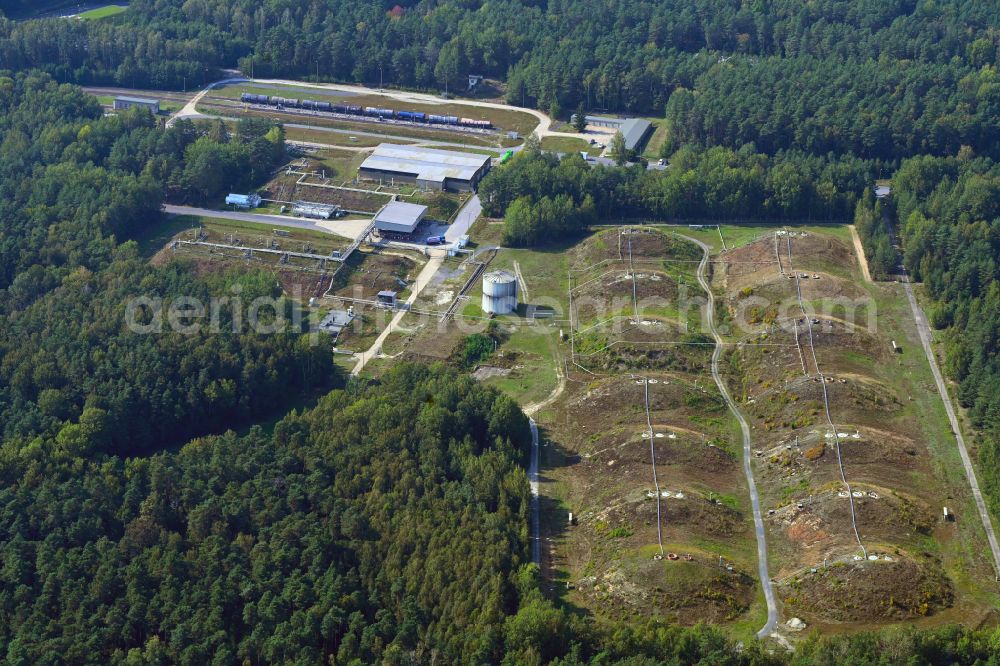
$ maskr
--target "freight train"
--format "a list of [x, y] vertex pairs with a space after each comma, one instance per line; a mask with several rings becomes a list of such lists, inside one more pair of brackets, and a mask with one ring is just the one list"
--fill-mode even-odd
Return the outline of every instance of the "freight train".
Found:
[[247, 93], [243, 93], [240, 98], [242, 103], [271, 106], [280, 109], [301, 109], [322, 112], [402, 120], [411, 122], [450, 125], [483, 129], [492, 129], [491, 121], [410, 111], [396, 111], [392, 109], [308, 100], [303, 100]]

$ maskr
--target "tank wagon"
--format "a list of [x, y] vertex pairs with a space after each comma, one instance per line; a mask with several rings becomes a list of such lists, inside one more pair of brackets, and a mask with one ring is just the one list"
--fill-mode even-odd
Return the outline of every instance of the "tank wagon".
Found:
[[490, 121], [470, 118], [377, 107], [366, 107], [310, 100], [304, 100], [247, 93], [242, 93], [240, 99], [243, 103], [269, 106], [281, 109], [301, 109], [320, 112], [362, 116], [385, 119], [395, 119], [409, 122], [457, 126], [484, 129], [493, 129]]

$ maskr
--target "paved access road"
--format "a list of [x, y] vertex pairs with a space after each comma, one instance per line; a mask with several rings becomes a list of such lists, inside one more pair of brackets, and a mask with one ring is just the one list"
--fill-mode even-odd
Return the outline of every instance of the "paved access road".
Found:
[[201, 117], [201, 115], [196, 109], [197, 105], [208, 92], [218, 86], [230, 83], [234, 83], [246, 80], [242, 77], [235, 77], [225, 79], [209, 84], [206, 88], [199, 92], [184, 106], [180, 109], [167, 120], [166, 125], [168, 127], [172, 126], [177, 119], [191, 117]]
[[753, 475], [751, 464], [752, 455], [750, 429], [747, 421], [732, 398], [721, 376], [719, 369], [719, 361], [724, 347], [722, 338], [714, 324], [714, 295], [706, 277], [706, 268], [710, 255], [709, 247], [699, 240], [685, 236], [680, 236], [699, 245], [703, 251], [703, 257], [698, 267], [697, 278], [708, 299], [706, 314], [711, 333], [716, 342], [711, 361], [712, 376], [727, 405], [739, 422], [742, 434], [744, 471], [747, 481], [750, 495], [755, 528], [758, 556], [758, 574], [765, 597], [767, 608], [767, 622], [756, 634], [760, 639], [774, 634], [778, 619], [778, 610], [774, 590], [768, 571], [768, 559], [765, 530], [760, 508], [759, 496]]
[[478, 195], [473, 195], [465, 204], [457, 214], [453, 222], [445, 233], [446, 241], [452, 243], [456, 241], [462, 236], [468, 234], [469, 229], [482, 213], [482, 209], [481, 202]]
[[184, 215], [250, 222], [278, 227], [308, 230], [331, 234], [354, 240], [371, 221], [367, 219], [355, 220], [312, 220], [288, 216], [246, 212], [215, 210], [195, 207], [172, 205], [166, 204], [163, 208], [166, 213], [177, 215]]
[[[357, 362], [350, 375], [355, 376], [359, 375], [369, 361], [379, 356], [383, 344], [390, 334], [398, 329], [400, 322], [407, 313], [408, 309], [400, 309], [393, 317], [385, 328], [379, 335], [368, 350], [359, 353]], [[424, 288], [430, 281], [443, 264], [446, 253], [442, 251], [432, 255], [413, 283], [410, 295], [405, 302], [407, 306], [411, 306]]]

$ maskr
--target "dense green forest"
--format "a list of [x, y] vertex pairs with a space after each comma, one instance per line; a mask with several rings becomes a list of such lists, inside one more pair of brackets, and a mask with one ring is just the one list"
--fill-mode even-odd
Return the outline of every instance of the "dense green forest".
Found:
[[177, 452], [137, 460], [4, 446], [0, 451], [0, 650], [4, 663], [201, 664], [261, 663], [410, 664], [452, 663], [652, 666], [656, 664], [775, 665], [872, 663], [887, 649], [897, 658], [879, 663], [938, 664], [993, 664], [996, 635], [955, 628], [924, 633], [904, 632], [807, 641], [795, 656], [769, 653], [758, 642], [739, 648], [715, 628], [686, 629], [651, 622], [605, 629], [543, 598], [536, 566], [528, 564], [528, 481], [522, 466], [531, 442], [527, 419], [511, 399], [447, 368], [402, 364], [391, 369], [378, 383], [330, 392], [310, 411], [290, 414], [267, 433], [261, 429], [194, 440]]
[[268, 174], [284, 157], [283, 129], [261, 119], [242, 119], [231, 137], [220, 121], [202, 126], [183, 119], [164, 131], [147, 111], [137, 109], [105, 118], [96, 99], [69, 85], [58, 85], [46, 75], [35, 73], [13, 75], [0, 71], [0, 217], [3, 221], [3, 233], [0, 237], [0, 291], [0, 313], [23, 304], [79, 266], [97, 270], [108, 263], [116, 243], [141, 234], [161, 223], [160, 206], [166, 197], [176, 202], [203, 202], [222, 196], [228, 189], [245, 187]]
[[[104, 117], [96, 100], [72, 86], [57, 84], [44, 74], [0, 75], [0, 436], [8, 447], [28, 457], [46, 449], [77, 457], [97, 453], [142, 454], [267, 413], [289, 395], [336, 383], [329, 354], [305, 340], [292, 321], [282, 333], [265, 336], [254, 333], [233, 296], [245, 305], [258, 297], [276, 298], [273, 277], [265, 274], [223, 274], [200, 277], [179, 263], [151, 267], [128, 240], [161, 225], [160, 205], [165, 198], [196, 201], [219, 196], [226, 188], [259, 180], [284, 153], [282, 130], [260, 121], [243, 121], [231, 138], [220, 125], [197, 126], [184, 121], [165, 131], [147, 111], [136, 109], [114, 117]], [[214, 295], [231, 298], [218, 312], [217, 333], [207, 326], [189, 333], [167, 327], [161, 334], [141, 334], [126, 326], [127, 305], [135, 296], [166, 301], [179, 295], [208, 304]], [[267, 324], [289, 313], [290, 303], [277, 299]], [[166, 313], [142, 310], [136, 316], [140, 325]]]
[[751, 142], [766, 153], [792, 148], [822, 155], [834, 150], [869, 158], [895, 159], [916, 154], [952, 155], [964, 144], [981, 154], [997, 155], [998, 146], [990, 132], [1000, 111], [1000, 88], [995, 67], [1000, 9], [996, 3], [961, 0], [844, 1], [630, 0], [608, 4], [594, 0], [502, 0], [487, 3], [452, 0], [363, 0], [356, 2], [277, 0], [133, 0], [127, 13], [106, 21], [0, 21], [0, 67], [46, 69], [60, 80], [145, 87], [188, 87], [219, 78], [219, 69], [236, 66], [259, 77], [290, 76], [373, 83], [381, 79], [400, 87], [463, 90], [469, 72], [505, 80], [508, 102], [538, 107], [564, 117], [581, 102], [590, 110], [668, 115], [673, 148], [690, 141], [735, 148]]
[[668, 219], [789, 219], [850, 220], [859, 196], [871, 182], [873, 165], [856, 158], [821, 158], [790, 152], [773, 157], [747, 150], [735, 151], [720, 147], [703, 150], [686, 147], [673, 154], [669, 170], [648, 170], [640, 165], [630, 168], [594, 168], [576, 154], [562, 160], [529, 147], [501, 168], [494, 169], [481, 181], [479, 190], [486, 216], [505, 218], [505, 244], [526, 245], [555, 240], [582, 231], [598, 220], [629, 218]]
[[944, 330], [945, 371], [958, 382], [957, 397], [979, 430], [980, 468], [994, 514], [1000, 514], [1000, 166], [988, 159], [920, 157], [905, 161], [893, 179], [893, 196], [904, 253], [904, 265], [915, 280], [922, 281], [933, 305], [928, 314], [934, 326]]

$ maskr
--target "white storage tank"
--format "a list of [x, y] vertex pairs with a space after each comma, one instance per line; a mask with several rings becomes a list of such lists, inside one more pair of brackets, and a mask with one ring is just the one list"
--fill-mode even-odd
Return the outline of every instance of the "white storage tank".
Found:
[[488, 314], [507, 314], [515, 312], [518, 306], [517, 289], [517, 279], [512, 273], [502, 270], [497, 270], [486, 274], [483, 279], [483, 293], [482, 310]]

